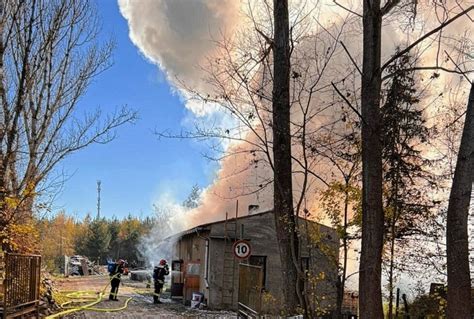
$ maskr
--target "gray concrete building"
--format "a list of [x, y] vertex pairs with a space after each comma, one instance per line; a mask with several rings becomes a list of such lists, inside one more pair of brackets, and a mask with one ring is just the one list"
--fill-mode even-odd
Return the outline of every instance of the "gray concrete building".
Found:
[[[260, 213], [249, 213], [248, 215], [207, 224], [201, 225], [167, 238], [172, 246], [172, 256], [171, 291], [172, 297], [182, 297], [185, 303], [189, 303], [200, 296], [210, 309], [229, 309], [246, 308], [251, 312], [266, 313], [277, 311], [281, 304], [283, 284], [278, 243], [276, 235], [273, 210]], [[339, 240], [335, 229], [299, 217], [302, 263], [308, 272], [308, 286], [314, 293], [310, 298], [317, 307], [330, 310], [336, 304], [336, 287]], [[245, 258], [236, 258], [236, 253]]]

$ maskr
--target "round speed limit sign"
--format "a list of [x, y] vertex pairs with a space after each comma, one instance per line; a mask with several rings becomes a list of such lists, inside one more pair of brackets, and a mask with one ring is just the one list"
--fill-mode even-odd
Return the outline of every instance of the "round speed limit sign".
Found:
[[244, 240], [238, 240], [240, 241], [236, 241], [233, 246], [233, 252], [236, 257], [240, 259], [246, 259], [250, 256], [251, 252], [251, 250], [250, 243]]

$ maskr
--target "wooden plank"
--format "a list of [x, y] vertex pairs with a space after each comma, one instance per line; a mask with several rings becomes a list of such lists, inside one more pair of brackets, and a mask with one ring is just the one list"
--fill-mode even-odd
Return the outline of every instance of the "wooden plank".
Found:
[[28, 307], [14, 312], [10, 314], [7, 314], [5, 318], [14, 318], [37, 311], [37, 307], [36, 305], [34, 306]]
[[247, 264], [239, 264], [239, 285], [238, 302], [243, 305], [257, 313], [261, 312], [263, 277], [263, 269], [262, 267], [246, 265]]
[[83, 273], [84, 276], [88, 276], [89, 275], [89, 271], [87, 261], [84, 259], [82, 259], [80, 260], [81, 266]]

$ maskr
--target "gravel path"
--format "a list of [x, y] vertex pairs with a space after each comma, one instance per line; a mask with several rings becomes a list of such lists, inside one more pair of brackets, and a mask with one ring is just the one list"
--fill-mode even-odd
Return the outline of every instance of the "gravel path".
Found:
[[[69, 319], [90, 319], [95, 318], [136, 319], [167, 318], [171, 319], [178, 318], [205, 318], [218, 319], [237, 318], [236, 313], [217, 311], [194, 310], [184, 306], [182, 303], [173, 301], [169, 299], [160, 299], [164, 303], [156, 305], [152, 303], [151, 289], [146, 289], [146, 284], [133, 281], [131, 281], [125, 276], [119, 289], [119, 302], [104, 300], [96, 306], [97, 308], [108, 309], [118, 308], [122, 307], [128, 298], [133, 298], [128, 304], [127, 308], [120, 311], [106, 312], [82, 311], [63, 317]], [[108, 276], [91, 276], [89, 277], [77, 277], [62, 279], [56, 282], [56, 287], [62, 291], [92, 290], [97, 291], [101, 291], [107, 283]]]

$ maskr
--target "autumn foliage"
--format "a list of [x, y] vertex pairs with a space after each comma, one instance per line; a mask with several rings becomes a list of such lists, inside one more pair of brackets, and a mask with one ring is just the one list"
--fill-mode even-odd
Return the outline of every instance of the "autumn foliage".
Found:
[[126, 260], [130, 263], [134, 262], [138, 264], [143, 263], [140, 253], [140, 239], [149, 232], [153, 224], [153, 218], [148, 218], [142, 219], [130, 216], [120, 220], [116, 218], [108, 219], [93, 219], [88, 215], [83, 219], [80, 220], [68, 215], [63, 211], [51, 217], [39, 219], [35, 222], [37, 226], [37, 236], [39, 239], [39, 250], [43, 257], [43, 264], [51, 271], [58, 271], [63, 255], [69, 256], [77, 254], [83, 255], [96, 262], [104, 264], [108, 258], [114, 259], [121, 258]]

